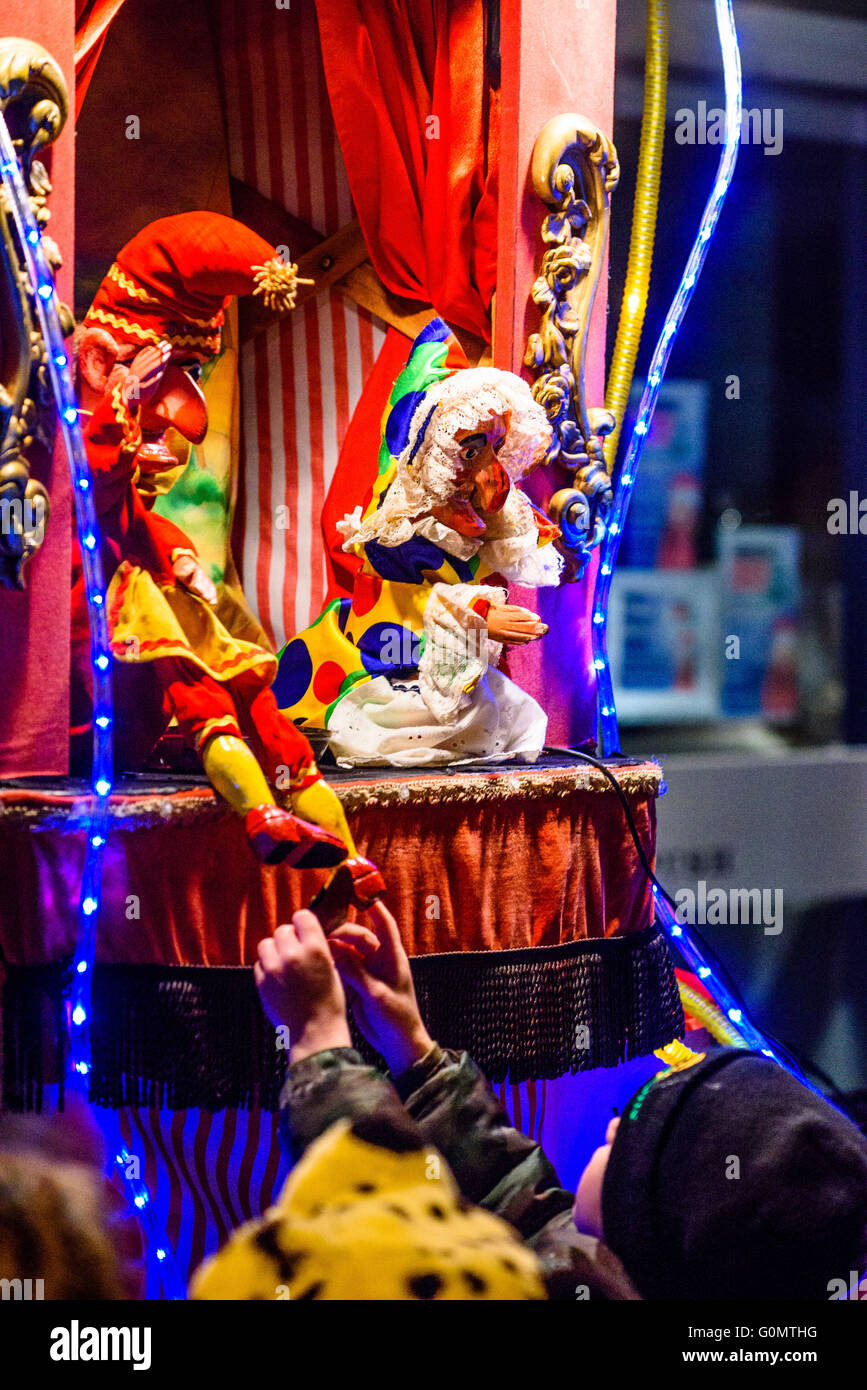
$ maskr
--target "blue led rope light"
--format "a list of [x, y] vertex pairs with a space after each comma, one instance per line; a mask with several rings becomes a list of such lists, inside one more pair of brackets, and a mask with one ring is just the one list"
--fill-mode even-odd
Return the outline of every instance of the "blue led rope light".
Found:
[[99, 546], [99, 530], [93, 496], [92, 480], [78, 418], [78, 407], [58, 312], [54, 282], [6, 122], [0, 112], [0, 170], [10, 198], [13, 215], [35, 294], [35, 301], [45, 345], [52, 388], [71, 471], [77, 531], [82, 560], [90, 626], [94, 716], [92, 795], [86, 826], [86, 848], [79, 904], [79, 928], [70, 1001], [70, 1080], [84, 1089], [91, 1066], [90, 1012], [93, 963], [102, 874], [102, 852], [106, 841], [112, 777], [112, 736], [113, 706], [105, 586]]
[[655, 912], [667, 934], [676, 944], [678, 950], [694, 972], [709, 991], [729, 1022], [733, 1025], [740, 1039], [739, 1045], [761, 1052], [794, 1074], [802, 1084], [806, 1084], [803, 1076], [774, 1048], [755, 1025], [724, 983], [688, 930], [678, 921], [674, 910], [654, 883], [652, 891]]
[[[0, 177], [5, 186], [30, 278], [47, 355], [48, 370], [70, 468], [78, 539], [81, 553], [90, 628], [94, 718], [91, 799], [85, 823], [86, 846], [79, 901], [78, 931], [68, 1009], [68, 1084], [88, 1096], [88, 1079], [92, 1065], [91, 1015], [92, 981], [102, 880], [103, 852], [107, 839], [112, 778], [112, 748], [113, 702], [105, 584], [100, 552], [100, 535], [93, 494], [93, 484], [79, 420], [78, 405], [57, 306], [56, 290], [8, 126], [0, 110]], [[157, 1227], [151, 1197], [144, 1183], [128, 1176], [133, 1161], [121, 1139], [110, 1146], [153, 1255], [160, 1263], [164, 1290], [169, 1298], [184, 1297], [171, 1246]]]
[[724, 71], [725, 99], [725, 142], [716, 175], [687, 264], [654, 351], [626, 456], [620, 470], [606, 534], [601, 547], [592, 608], [592, 651], [596, 676], [603, 757], [619, 751], [619, 734], [607, 646], [606, 633], [610, 587], [640, 459], [671, 351], [706, 257], [707, 250], [729, 187], [739, 149], [742, 105], [742, 91], [740, 58], [731, 0], [714, 0]]
[[[625, 459], [621, 467], [606, 533], [601, 547], [592, 608], [592, 647], [597, 686], [603, 757], [619, 751], [619, 733], [608, 654], [606, 631], [611, 582], [639, 463], [671, 351], [706, 257], [732, 177], [740, 142], [742, 91], [740, 58], [731, 0], [713, 0], [723, 62], [725, 94], [725, 142], [711, 191], [682, 277], [654, 351]], [[792, 1066], [755, 1027], [686, 927], [682, 924], [656, 884], [651, 885], [656, 916], [669, 937], [735, 1027], [744, 1046], [756, 1049], [793, 1072]], [[799, 1072], [794, 1071], [801, 1083], [808, 1084]]]
[[167, 1300], [181, 1300], [185, 1299], [185, 1291], [178, 1273], [173, 1251], [165, 1233], [160, 1227], [153, 1198], [143, 1178], [135, 1176], [141, 1165], [141, 1159], [132, 1155], [122, 1135], [118, 1114], [114, 1109], [108, 1109], [101, 1114], [100, 1121], [108, 1152], [124, 1183], [129, 1201], [144, 1232], [148, 1257], [154, 1260]]

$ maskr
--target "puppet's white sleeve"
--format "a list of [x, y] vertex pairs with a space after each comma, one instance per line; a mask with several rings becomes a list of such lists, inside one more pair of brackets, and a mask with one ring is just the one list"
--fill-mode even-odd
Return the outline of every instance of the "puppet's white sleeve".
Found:
[[470, 606], [480, 597], [498, 605], [507, 602], [504, 589], [479, 585], [435, 583], [424, 611], [424, 648], [419, 663], [419, 688], [426, 706], [440, 723], [446, 724], [471, 703], [473, 691], [490, 666], [497, 667], [503, 646], [488, 637], [487, 621]]

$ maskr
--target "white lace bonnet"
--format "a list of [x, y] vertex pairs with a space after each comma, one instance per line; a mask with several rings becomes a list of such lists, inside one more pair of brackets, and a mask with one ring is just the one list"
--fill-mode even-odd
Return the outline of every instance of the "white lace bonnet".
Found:
[[[474, 429], [495, 416], [510, 412], [509, 432], [497, 457], [514, 483], [522, 479], [540, 460], [549, 444], [551, 429], [543, 408], [535, 401], [527, 384], [514, 374], [490, 367], [460, 369], [425, 392], [412, 417], [406, 446], [397, 459], [395, 474], [378, 508], [363, 520], [359, 506], [337, 526], [345, 538], [344, 551], [373, 540], [389, 547], [401, 544], [420, 533], [462, 558], [475, 554], [510, 541], [509, 552], [536, 550], [538, 538], [528, 504], [519, 492], [512, 488], [505, 506], [481, 541], [462, 536], [430, 517], [415, 521], [419, 513], [450, 499], [461, 467], [459, 442], [453, 437], [459, 429]], [[561, 568], [553, 554], [543, 568]], [[540, 577], [524, 581], [541, 584], [552, 580]]]

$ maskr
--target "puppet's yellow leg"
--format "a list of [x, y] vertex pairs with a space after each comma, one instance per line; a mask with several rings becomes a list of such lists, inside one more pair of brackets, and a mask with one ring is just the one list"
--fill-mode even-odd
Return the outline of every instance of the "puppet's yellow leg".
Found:
[[266, 804], [274, 804], [274, 797], [258, 761], [242, 739], [232, 735], [215, 735], [205, 744], [201, 755], [206, 774], [217, 791], [237, 813], [243, 816], [253, 808]]
[[[275, 803], [273, 793], [253, 753], [241, 739], [230, 735], [217, 735], [209, 740], [202, 751], [202, 759], [206, 773], [215, 788], [236, 812], [243, 815], [255, 807]], [[338, 836], [354, 857], [356, 850], [342, 806], [334, 791], [321, 779], [309, 786], [291, 794], [292, 809], [297, 815]]]
[[356, 856], [357, 851], [340, 801], [331, 787], [323, 780], [318, 780], [309, 786], [291, 794], [292, 808], [299, 816], [318, 825], [336, 835], [345, 843], [351, 857]]
[[[291, 793], [292, 811], [301, 821], [293, 821], [287, 811], [263, 812], [252, 829], [248, 821], [247, 830], [257, 852], [269, 863], [281, 862], [277, 854], [278, 849], [286, 857], [285, 845], [314, 840], [315, 833], [311, 826], [301, 832], [298, 827], [305, 821], [332, 835], [345, 846], [349, 856], [355, 859], [357, 852], [339, 799], [327, 784], [320, 780], [302, 790]], [[241, 739], [231, 735], [216, 735], [207, 742], [202, 750], [202, 759], [206, 773], [216, 790], [242, 818], [255, 809], [276, 805], [272, 791], [253, 753]], [[329, 856], [322, 860], [322, 843], [313, 843], [309, 867], [331, 867], [340, 856], [339, 847], [329, 841]], [[296, 867], [303, 866], [303, 860], [292, 860]]]

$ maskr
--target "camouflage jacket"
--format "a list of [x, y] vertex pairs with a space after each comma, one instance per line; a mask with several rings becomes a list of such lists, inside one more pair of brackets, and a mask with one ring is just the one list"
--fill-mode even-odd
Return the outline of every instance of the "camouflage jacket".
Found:
[[348, 1047], [321, 1052], [290, 1066], [281, 1098], [280, 1135], [292, 1162], [297, 1160], [309, 1144], [339, 1118], [375, 1114], [382, 1125], [406, 1132], [407, 1115], [418, 1129], [421, 1143], [435, 1146], [446, 1159], [465, 1198], [508, 1221], [541, 1261], [550, 1298], [560, 1300], [592, 1299], [635, 1300], [639, 1297], [619, 1261], [601, 1242], [577, 1232], [571, 1214], [573, 1195], [561, 1187], [556, 1172], [539, 1145], [510, 1125], [509, 1117], [470, 1056], [435, 1047], [426, 1057], [397, 1078], [388, 1078], [363, 1062], [358, 1053]]

